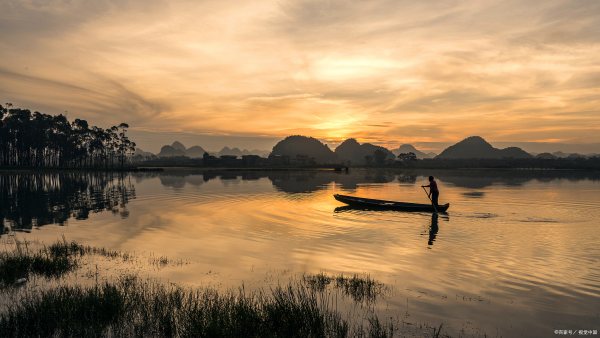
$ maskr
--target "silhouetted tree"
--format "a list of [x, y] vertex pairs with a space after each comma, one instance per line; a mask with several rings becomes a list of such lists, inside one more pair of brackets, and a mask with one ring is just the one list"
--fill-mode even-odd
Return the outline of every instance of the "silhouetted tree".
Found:
[[417, 161], [417, 157], [415, 153], [411, 152], [407, 152], [409, 153], [402, 153], [397, 156], [398, 160], [405, 162], [412, 161]]
[[0, 166], [11, 167], [34, 167], [38, 168], [51, 167], [65, 167], [78, 168], [103, 167], [107, 168], [124, 167], [126, 160], [135, 152], [135, 143], [128, 139], [126, 132], [129, 126], [125, 123], [110, 128], [105, 130], [96, 126], [90, 127], [87, 121], [79, 119], [69, 122], [63, 114], [54, 116], [37, 112], [32, 113], [28, 109], [12, 108], [12, 104], [8, 103], [4, 106], [0, 105]]

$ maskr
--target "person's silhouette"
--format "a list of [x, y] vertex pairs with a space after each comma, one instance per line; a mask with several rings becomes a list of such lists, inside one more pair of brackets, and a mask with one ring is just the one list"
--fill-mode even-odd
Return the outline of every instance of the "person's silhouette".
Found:
[[429, 176], [429, 185], [422, 186], [423, 188], [430, 187], [429, 196], [431, 199], [433, 204], [437, 211], [439, 195], [439, 190], [436, 182], [433, 176]]

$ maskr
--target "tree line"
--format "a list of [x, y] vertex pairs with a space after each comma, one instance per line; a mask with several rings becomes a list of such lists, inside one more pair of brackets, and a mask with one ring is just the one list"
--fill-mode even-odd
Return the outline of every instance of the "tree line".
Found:
[[27, 109], [13, 108], [8, 102], [5, 106], [0, 105], [0, 167], [62, 168], [101, 168], [112, 169], [125, 167], [129, 158], [135, 150], [135, 144], [127, 136], [128, 124], [124, 123], [105, 129], [95, 126], [90, 126], [87, 121], [79, 119], [70, 122], [65, 115], [50, 115], [38, 112], [32, 112]]

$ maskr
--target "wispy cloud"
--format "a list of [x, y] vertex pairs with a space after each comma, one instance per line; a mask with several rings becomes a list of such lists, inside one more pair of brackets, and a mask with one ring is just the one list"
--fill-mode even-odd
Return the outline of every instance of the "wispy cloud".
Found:
[[592, 131], [600, 126], [599, 102], [600, 78], [600, 3], [594, 0], [506, 1], [467, 1], [439, 0], [426, 2], [389, 0], [363, 1], [266, 1], [108, 0], [8, 0], [0, 3], [0, 63], [0, 92], [3, 100], [54, 113], [66, 111], [101, 125], [127, 121], [140, 130], [277, 137], [290, 133], [305, 133], [335, 142], [349, 136], [393, 146], [406, 142], [449, 142], [474, 133], [498, 141], [561, 140], [586, 143], [600, 142], [600, 136]]

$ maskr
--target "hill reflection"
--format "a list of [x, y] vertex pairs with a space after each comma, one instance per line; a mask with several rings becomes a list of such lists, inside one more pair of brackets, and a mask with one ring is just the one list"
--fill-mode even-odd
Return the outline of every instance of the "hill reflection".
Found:
[[0, 188], [2, 199], [0, 199], [0, 234], [6, 233], [10, 230], [25, 230], [49, 224], [58, 224], [63, 225], [69, 218], [82, 219], [87, 219], [91, 213], [110, 211], [124, 218], [129, 215], [126, 205], [130, 199], [135, 198], [135, 189], [128, 176], [106, 173], [83, 173], [70, 172], [66, 173], [30, 173], [4, 174], [0, 175]]
[[64, 224], [69, 218], [86, 219], [92, 213], [110, 211], [123, 217], [128, 217], [127, 203], [136, 196], [134, 182], [140, 183], [148, 179], [157, 179], [161, 186], [177, 189], [184, 189], [186, 185], [200, 187], [212, 180], [228, 185], [237, 181], [248, 181], [267, 180], [276, 190], [290, 194], [310, 193], [325, 189], [333, 183], [338, 189], [353, 192], [362, 185], [396, 183], [402, 185], [415, 185], [429, 175], [434, 175], [444, 184], [474, 190], [461, 193], [468, 198], [482, 198], [485, 194], [478, 190], [494, 185], [519, 186], [534, 180], [545, 182], [556, 180], [576, 181], [581, 180], [600, 180], [600, 173], [581, 171], [538, 171], [516, 170], [495, 171], [491, 170], [448, 170], [410, 171], [367, 169], [355, 169], [348, 173], [325, 170], [286, 171], [204, 171], [189, 169], [158, 172], [135, 173], [128, 175], [95, 172], [95, 173], [70, 172], [56, 173], [8, 173], [0, 174], [0, 234], [13, 230], [25, 230], [48, 224]]
[[[582, 180], [600, 180], [600, 173], [581, 171], [564, 171], [488, 170], [441, 170], [419, 171], [407, 171], [368, 169], [358, 169], [348, 173], [323, 170], [291, 171], [223, 171], [195, 172], [191, 171], [145, 174], [141, 177], [159, 176], [162, 185], [174, 188], [182, 188], [187, 184], [198, 186], [212, 180], [251, 180], [268, 179], [277, 190], [288, 193], [309, 193], [324, 189], [330, 184], [335, 183], [340, 189], [351, 191], [356, 189], [360, 184], [382, 184], [394, 182], [401, 184], [416, 184], [417, 180], [430, 175], [437, 177], [442, 182], [459, 187], [471, 189], [482, 189], [493, 185], [520, 186], [534, 180], [547, 182], [557, 179], [564, 179], [573, 181]], [[474, 194], [470, 197], [481, 197]]]

